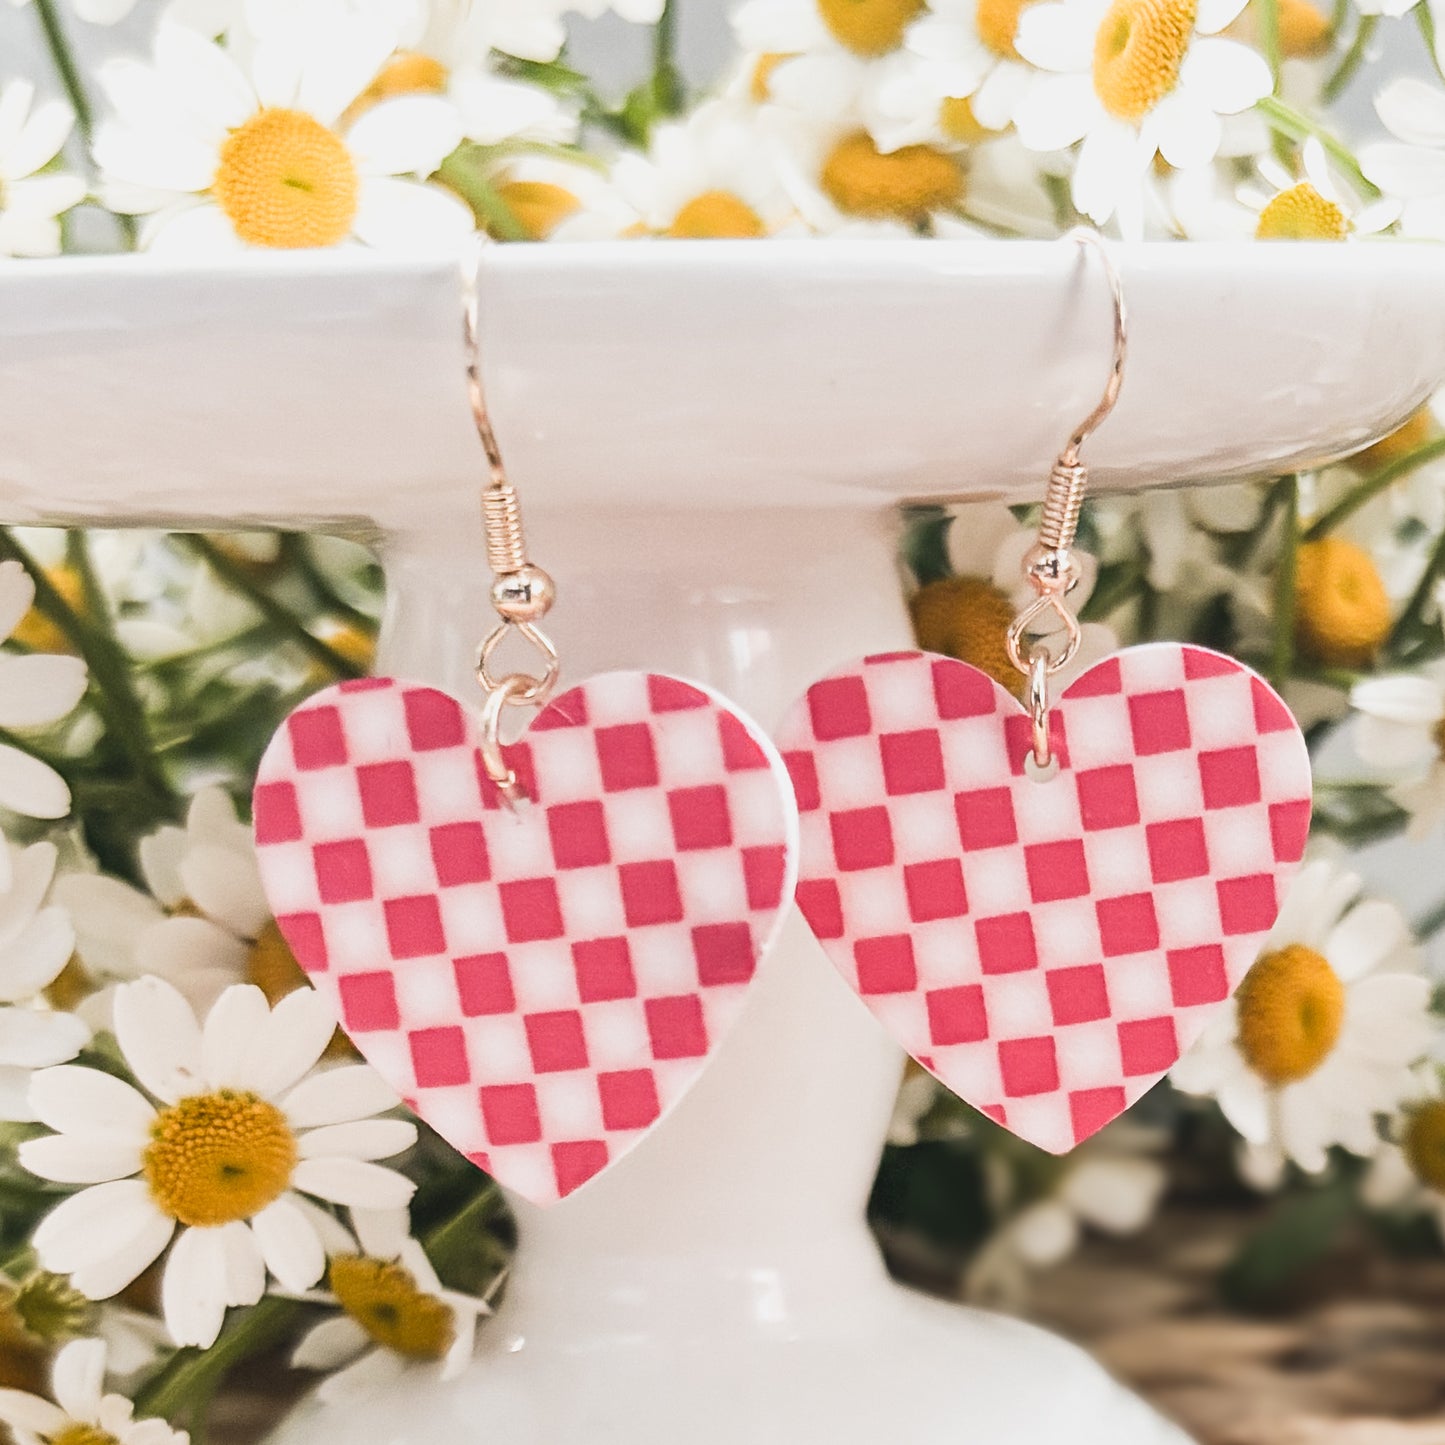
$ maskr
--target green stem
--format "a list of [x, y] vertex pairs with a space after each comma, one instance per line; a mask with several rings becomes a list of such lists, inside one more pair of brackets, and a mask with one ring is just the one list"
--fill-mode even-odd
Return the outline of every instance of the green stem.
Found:
[[179, 802], [156, 758], [149, 735], [145, 713], [132, 684], [129, 661], [109, 624], [109, 613], [100, 595], [82, 543], [76, 547], [79, 534], [73, 534], [70, 551], [83, 565], [78, 568], [89, 616], [83, 617], [65, 600], [45, 573], [8, 530], [0, 529], [0, 558], [17, 561], [26, 569], [35, 586], [35, 606], [71, 640], [87, 665], [94, 686], [90, 693], [116, 742], [127, 759], [136, 778], [151, 795], [159, 813], [172, 817]]
[[1433, 13], [1428, 5], [1422, 1], [1413, 8], [1417, 24], [1436, 71], [1441, 78], [1445, 80], [1445, 57], [1442, 57], [1438, 44], [1438, 36]]
[[662, 114], [675, 115], [681, 111], [685, 103], [684, 86], [677, 62], [677, 11], [675, 0], [664, 0], [663, 8], [653, 32], [653, 83], [658, 112]]
[[1380, 16], [1370, 14], [1361, 16], [1351, 43], [1334, 71], [1324, 84], [1322, 91], [1322, 102], [1327, 105], [1336, 101], [1353, 79], [1364, 61], [1369, 44], [1379, 24]]
[[1377, 199], [1381, 193], [1364, 175], [1352, 152], [1330, 132], [1302, 113], [1276, 97], [1270, 95], [1257, 102], [1256, 107], [1276, 131], [1295, 141], [1302, 141], [1312, 136], [1317, 139], [1335, 162], [1350, 178], [1352, 183], [1361, 195], [1368, 199]]
[[185, 534], [176, 538], [207, 564], [227, 586], [247, 599], [264, 617], [319, 665], [337, 677], [351, 679], [363, 676], [365, 670], [310, 633], [292, 613], [255, 582], [244, 570], [206, 537], [196, 534]]
[[506, 241], [525, 241], [531, 238], [519, 218], [483, 172], [483, 149], [465, 142], [443, 160], [434, 178], [457, 193], [471, 208], [478, 222], [496, 239]]
[[1392, 630], [1388, 644], [1393, 650], [1412, 640], [1420, 628], [1423, 615], [1432, 598], [1435, 581], [1445, 569], [1445, 533], [1442, 533], [1428, 561], [1420, 580]]
[[1314, 541], [1324, 536], [1400, 479], [1437, 458], [1445, 456], [1445, 435], [1426, 443], [1385, 466], [1359, 484], [1313, 522], [1303, 533], [1304, 541]]
[[1442, 900], [1411, 925], [1415, 937], [1422, 942], [1428, 940], [1445, 927], [1445, 900]]
[[1289, 676], [1294, 664], [1297, 588], [1297, 551], [1299, 540], [1299, 489], [1298, 476], [1283, 477], [1279, 483], [1284, 511], [1284, 525], [1274, 591], [1274, 629], [1271, 653], [1270, 680], [1278, 689]]
[[1257, 0], [1256, 8], [1261, 48], [1275, 82], [1274, 89], [1278, 92], [1282, 61], [1278, 0]]
[[53, 64], [75, 112], [77, 127], [88, 149], [91, 141], [93, 129], [93, 111], [78, 67], [73, 56], [55, 5], [55, 0], [34, 0], [34, 5]]
[[450, 1217], [433, 1228], [422, 1241], [429, 1257], [438, 1271], [454, 1262], [459, 1250], [474, 1239], [477, 1229], [484, 1224], [501, 1200], [500, 1191], [495, 1183], [489, 1181]]
[[376, 620], [341, 597], [335, 590], [310, 553], [304, 538], [297, 534], [286, 534], [280, 540], [280, 555], [294, 569], [318, 602], [328, 611], [346, 620], [349, 624], [368, 631], [374, 631]]

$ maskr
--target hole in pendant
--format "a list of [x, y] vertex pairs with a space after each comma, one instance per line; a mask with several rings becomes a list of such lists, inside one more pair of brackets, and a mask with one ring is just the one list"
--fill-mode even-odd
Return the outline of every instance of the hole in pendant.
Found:
[[1046, 766], [1040, 766], [1031, 750], [1025, 757], [1023, 766], [1024, 774], [1036, 783], [1045, 783], [1051, 781], [1058, 775], [1060, 768], [1059, 760], [1056, 754], [1051, 756]]

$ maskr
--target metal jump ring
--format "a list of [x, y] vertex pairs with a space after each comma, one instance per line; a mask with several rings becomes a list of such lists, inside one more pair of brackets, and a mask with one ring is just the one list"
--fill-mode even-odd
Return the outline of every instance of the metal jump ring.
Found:
[[1029, 660], [1029, 709], [1031, 722], [1032, 754], [1035, 767], [1041, 770], [1049, 768], [1053, 762], [1049, 734], [1050, 708], [1048, 690], [1048, 678], [1052, 670], [1048, 649], [1040, 647], [1033, 651]]
[[523, 695], [533, 681], [517, 674], [506, 678], [487, 692], [480, 716], [478, 749], [485, 772], [509, 807], [526, 800], [516, 775], [505, 760], [500, 737], [500, 724], [503, 710], [509, 703], [519, 705], [524, 701]]
[[[528, 623], [503, 622], [490, 633], [479, 649], [476, 670], [477, 679], [488, 695], [488, 702], [509, 684], [518, 684], [504, 700], [516, 706], [532, 705], [541, 706], [548, 700], [560, 676], [560, 660], [555, 647], [547, 637]], [[512, 631], [516, 631], [535, 648], [546, 665], [541, 679], [513, 672], [501, 679], [492, 677], [490, 663], [498, 647]]]
[[[1056, 673], [1069, 664], [1076, 655], [1082, 640], [1081, 628], [1076, 616], [1065, 604], [1057, 592], [1044, 592], [1014, 619], [1006, 635], [1006, 650], [1012, 664], [1022, 673], [1031, 676], [1040, 654], [1045, 658], [1049, 675]], [[1057, 659], [1052, 659], [1047, 649], [1035, 647], [1025, 652], [1024, 642], [1031, 625], [1045, 613], [1051, 611], [1057, 616], [1065, 632], [1067, 640], [1063, 650]]]

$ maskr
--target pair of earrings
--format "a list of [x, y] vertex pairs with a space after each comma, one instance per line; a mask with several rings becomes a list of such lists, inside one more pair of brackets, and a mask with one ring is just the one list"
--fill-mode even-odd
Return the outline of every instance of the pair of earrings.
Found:
[[[1115, 1117], [1167, 1072], [1248, 971], [1304, 850], [1310, 810], [1309, 754], [1293, 717], [1262, 679], [1224, 655], [1168, 642], [1128, 648], [1091, 668], [1054, 699], [1050, 682], [1074, 658], [1080, 631], [1066, 600], [1078, 572], [1071, 549], [1088, 477], [1078, 452], [1118, 398], [1125, 356], [1125, 309], [1116, 272], [1096, 236], [1079, 233], [1103, 257], [1115, 298], [1114, 364], [1103, 400], [1056, 461], [1027, 575], [1036, 596], [1009, 630], [1008, 653], [1027, 683], [1027, 707], [981, 671], [945, 657], [910, 651], [866, 658], [812, 684], [773, 739], [709, 687], [655, 672], [603, 673], [558, 694], [559, 656], [539, 626], [553, 601], [552, 581], [531, 563], [480, 385], [474, 300], [468, 309], [469, 389], [491, 474], [482, 502], [498, 623], [479, 650], [480, 716], [435, 688], [385, 677], [328, 687], [292, 713], [265, 752], [254, 795], [255, 834], [264, 886], [283, 935], [358, 1047], [422, 1118], [499, 1182], [540, 1205], [564, 1197], [627, 1153], [685, 1092], [740, 1013], [759, 964], [793, 899], [843, 977], [891, 1034], [950, 1089], [1026, 1140], [1062, 1153]], [[508, 638], [530, 645], [532, 671], [494, 671]], [[537, 710], [523, 741], [502, 742], [502, 717], [517, 707]]]

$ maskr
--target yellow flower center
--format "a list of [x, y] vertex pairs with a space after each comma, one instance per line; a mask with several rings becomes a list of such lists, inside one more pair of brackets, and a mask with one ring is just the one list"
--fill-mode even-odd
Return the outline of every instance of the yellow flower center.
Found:
[[388, 61], [372, 82], [343, 113], [339, 124], [343, 130], [367, 110], [384, 100], [398, 96], [417, 94], [440, 94], [446, 91], [450, 77], [449, 69], [436, 58], [412, 52], [399, 52]]
[[1343, 241], [1351, 231], [1351, 224], [1341, 207], [1325, 198], [1308, 182], [1300, 182], [1275, 195], [1262, 209], [1256, 229], [1256, 238], [1263, 240], [1296, 240]]
[[982, 125], [976, 118], [970, 97], [946, 98], [941, 104], [939, 114], [939, 128], [951, 140], [965, 144], [974, 144], [997, 134]]
[[344, 1310], [377, 1343], [412, 1360], [440, 1360], [454, 1340], [454, 1326], [451, 1312], [442, 1301], [420, 1289], [411, 1273], [397, 1263], [359, 1256], [336, 1256], [329, 1264], [329, 1285]]
[[1001, 58], [1020, 59], [1014, 44], [1021, 12], [1034, 0], [977, 0], [975, 22], [979, 37], [988, 48]]
[[1305, 652], [1326, 666], [1357, 667], [1368, 664], [1389, 633], [1391, 622], [1389, 598], [1372, 558], [1362, 547], [1341, 537], [1330, 537], [1300, 546], [1297, 556], [1297, 638]]
[[1009, 691], [1017, 691], [1022, 680], [1006, 654], [1006, 634], [1016, 612], [1010, 599], [1001, 589], [981, 577], [957, 576], [933, 582], [920, 589], [911, 599], [910, 608], [916, 638], [922, 648], [964, 661], [981, 670]]
[[74, 1422], [50, 1438], [49, 1445], [120, 1445], [115, 1436], [94, 1426]]
[[43, 991], [44, 998], [55, 1009], [68, 1012], [72, 1012], [95, 991], [95, 985], [77, 956], [72, 955], [60, 973]]
[[564, 221], [580, 209], [581, 203], [577, 196], [559, 185], [537, 181], [511, 180], [497, 185], [497, 192], [530, 240], [544, 240]]
[[[36, 607], [32, 606], [11, 634], [13, 640], [32, 651], [76, 655], [75, 645], [67, 636], [65, 632]], [[83, 616], [85, 611], [84, 587], [79, 574], [69, 566], [59, 565], [45, 570], [45, 577], [66, 604], [76, 613]]]
[[308, 986], [308, 980], [274, 921], [268, 921], [252, 945], [246, 962], [246, 981], [261, 989], [269, 1005], [273, 1007], [283, 998], [302, 987]]
[[1430, 440], [1436, 432], [1436, 423], [1430, 408], [1423, 405], [1398, 429], [1351, 458], [1351, 465], [1366, 471], [1374, 471], [1400, 460]]
[[956, 161], [942, 152], [923, 145], [911, 145], [883, 155], [866, 132], [858, 132], [841, 139], [824, 161], [821, 178], [822, 188], [842, 212], [866, 218], [920, 221], [935, 209], [958, 202], [964, 194], [964, 177]]
[[325, 247], [337, 244], [348, 236], [359, 204], [359, 176], [343, 140], [308, 113], [289, 108], [273, 107], [258, 111], [230, 134], [222, 146], [212, 189], [217, 201], [242, 240], [256, 246], [279, 248]]
[[1402, 1146], [1407, 1160], [1416, 1176], [1437, 1193], [1445, 1194], [1445, 1101], [1432, 1101], [1409, 1111]]
[[1254, 1072], [1272, 1085], [1284, 1085], [1306, 1078], [1325, 1060], [1339, 1038], [1345, 1010], [1345, 987], [1323, 955], [1303, 945], [1293, 944], [1262, 956], [1248, 973], [1236, 996], [1239, 1049]]
[[861, 56], [878, 56], [895, 49], [900, 43], [908, 25], [924, 7], [924, 0], [817, 0], [819, 11], [827, 27], [840, 44]]
[[[1308, 0], [1277, 0], [1277, 18], [1280, 53], [1287, 58], [1315, 58], [1327, 52], [1334, 34], [1329, 18]], [[1239, 17], [1227, 29], [1227, 34], [1257, 46], [1262, 43], [1262, 31], [1257, 0], [1251, 0]]]
[[680, 208], [666, 234], [671, 237], [689, 239], [711, 239], [728, 238], [755, 239], [763, 236], [767, 229], [755, 210], [733, 193], [721, 190], [711, 190], [694, 197]]
[[1196, 0], [1114, 0], [1096, 33], [1093, 67], [1093, 85], [1106, 110], [1117, 118], [1137, 124], [1176, 86], [1182, 62], [1192, 39], [1197, 10]]
[[787, 59], [793, 58], [789, 52], [768, 52], [760, 55], [754, 65], [749, 84], [749, 94], [754, 103], [762, 104], [769, 100], [771, 93], [770, 89], [772, 77], [777, 67]]
[[151, 1128], [151, 1141], [143, 1155], [143, 1173], [155, 1201], [164, 1213], [188, 1226], [212, 1227], [251, 1217], [279, 1197], [286, 1188], [298, 1159], [295, 1136], [280, 1109], [251, 1093], [225, 1090], [189, 1097], [162, 1111]]

